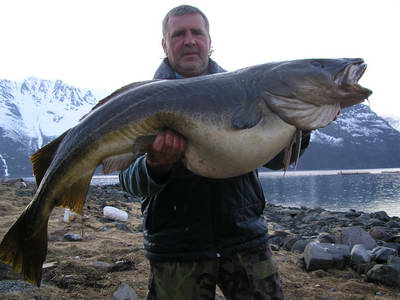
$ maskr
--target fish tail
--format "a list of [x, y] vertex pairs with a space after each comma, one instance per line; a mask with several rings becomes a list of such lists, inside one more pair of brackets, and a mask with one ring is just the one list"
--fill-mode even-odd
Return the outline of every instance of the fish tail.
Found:
[[47, 235], [48, 219], [44, 222], [42, 228], [36, 231], [34, 236], [28, 236], [29, 230], [29, 210], [25, 210], [5, 235], [0, 245], [0, 260], [12, 266], [13, 270], [23, 275], [24, 279], [39, 287], [42, 276], [42, 266], [45, 260], [47, 251]]

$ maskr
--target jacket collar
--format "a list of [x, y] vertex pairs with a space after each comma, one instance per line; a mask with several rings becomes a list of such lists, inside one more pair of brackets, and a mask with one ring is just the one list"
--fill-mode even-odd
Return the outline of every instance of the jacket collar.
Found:
[[[181, 78], [181, 75], [175, 72], [170, 66], [166, 57], [160, 65], [155, 73], [153, 79], [176, 79]], [[208, 73], [209, 74], [213, 74], [217, 73], [226, 72], [223, 68], [218, 65], [215, 61], [210, 58], [209, 60]]]

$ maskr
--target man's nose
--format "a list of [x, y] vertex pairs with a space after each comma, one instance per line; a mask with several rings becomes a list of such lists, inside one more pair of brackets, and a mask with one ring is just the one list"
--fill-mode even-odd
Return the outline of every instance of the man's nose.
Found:
[[196, 40], [192, 33], [190, 33], [190, 32], [186, 34], [185, 37], [184, 43], [186, 47], [187, 46], [192, 47], [196, 45]]

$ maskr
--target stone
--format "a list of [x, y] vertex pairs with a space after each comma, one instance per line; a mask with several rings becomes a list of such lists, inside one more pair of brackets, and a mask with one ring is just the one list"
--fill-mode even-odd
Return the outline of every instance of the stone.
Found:
[[63, 238], [68, 241], [80, 241], [82, 240], [82, 236], [80, 234], [72, 233], [66, 233]]
[[383, 227], [374, 227], [370, 229], [369, 233], [373, 239], [374, 238], [376, 240], [388, 241], [392, 238], [392, 234], [386, 231], [388, 230]]
[[304, 251], [304, 256], [305, 266], [307, 271], [311, 271], [319, 269], [325, 270], [331, 268], [338, 268], [343, 269], [350, 257], [350, 247], [346, 245], [329, 244], [325, 243], [310, 242], [306, 247]]
[[384, 242], [382, 246], [394, 249], [396, 250], [399, 255], [400, 253], [400, 243], [398, 243]]
[[296, 241], [291, 248], [291, 251], [294, 252], [298, 252], [303, 253], [305, 248], [310, 241], [308, 240], [302, 239], [300, 239]]
[[369, 227], [380, 226], [385, 226], [386, 222], [379, 219], [373, 218], [372, 218], [368, 220], [366, 225]]
[[371, 262], [372, 255], [371, 254], [362, 244], [358, 244], [354, 246], [353, 247], [351, 251], [351, 259], [350, 261], [352, 265], [365, 264], [367, 264]]
[[400, 258], [399, 256], [395, 256], [391, 255], [388, 259], [387, 264], [390, 265], [398, 271], [400, 272]]
[[113, 294], [112, 299], [113, 300], [139, 300], [139, 299], [136, 293], [128, 284], [124, 283], [123, 282]]
[[367, 272], [367, 280], [376, 283], [378, 283], [389, 286], [398, 287], [400, 286], [400, 272], [399, 272], [393, 267], [389, 265], [377, 264], [379, 265], [376, 265]]
[[299, 236], [287, 236], [283, 241], [283, 249], [290, 251], [292, 247], [297, 241], [301, 239]]
[[371, 213], [371, 217], [377, 219], [381, 220], [386, 222], [390, 220], [390, 218], [385, 211], [379, 211]]
[[318, 235], [317, 240], [321, 243], [333, 243], [331, 244], [335, 243], [335, 236], [331, 234], [326, 232], [323, 232]]
[[400, 222], [394, 221], [395, 220], [392, 220], [388, 221], [385, 225], [387, 226], [385, 227], [392, 228], [400, 228]]
[[389, 257], [389, 256], [397, 254], [395, 249], [390, 248], [386, 247], [379, 246], [375, 248], [371, 251], [372, 259], [378, 263], [386, 263]]
[[348, 246], [352, 247], [357, 244], [363, 244], [367, 250], [371, 250], [375, 248], [377, 245], [376, 241], [363, 229], [359, 227], [355, 226], [354, 227], [350, 227], [344, 230], [336, 236], [336, 243], [341, 244], [350, 245]]

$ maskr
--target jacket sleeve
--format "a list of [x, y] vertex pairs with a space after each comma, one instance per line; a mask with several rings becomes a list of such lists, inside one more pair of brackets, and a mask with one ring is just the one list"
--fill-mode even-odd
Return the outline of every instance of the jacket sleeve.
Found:
[[120, 172], [119, 176], [119, 180], [123, 190], [129, 193], [134, 196], [139, 197], [146, 197], [154, 195], [160, 192], [166, 185], [168, 181], [162, 184], [155, 182], [149, 175], [146, 164], [145, 156], [141, 156], [135, 160], [136, 161], [126, 169]]
[[[270, 161], [262, 167], [268, 168], [274, 170], [280, 170], [284, 168], [284, 150], [279, 153]], [[311, 131], [303, 131], [303, 132], [300, 151], [300, 156], [304, 153], [305, 149], [309, 146], [311, 134]], [[296, 157], [295, 158], [294, 152], [296, 148], [296, 143], [293, 148], [293, 151], [291, 157], [290, 164], [291, 164], [295, 161]]]

